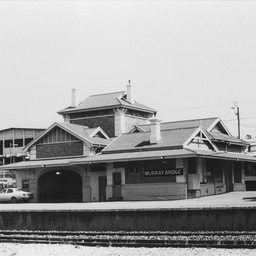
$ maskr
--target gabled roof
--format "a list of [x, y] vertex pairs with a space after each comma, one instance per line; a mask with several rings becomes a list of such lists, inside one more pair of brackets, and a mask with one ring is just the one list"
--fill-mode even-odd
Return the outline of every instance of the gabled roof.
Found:
[[87, 98], [77, 106], [72, 108], [73, 107], [69, 107], [59, 111], [58, 114], [68, 114], [72, 113], [90, 111], [116, 108], [119, 107], [123, 107], [142, 111], [150, 113], [156, 113], [157, 111], [151, 108], [141, 104], [137, 102], [131, 103], [126, 100], [126, 92], [124, 91], [120, 91], [122, 92], [118, 92], [108, 93], [104, 94], [92, 95]]
[[229, 135], [224, 134], [219, 132], [216, 132], [212, 131], [214, 132], [209, 132], [207, 133], [209, 138], [213, 141], [227, 142], [231, 142], [232, 144], [243, 145], [249, 145], [249, 143], [248, 143], [243, 140], [239, 139], [236, 137]]
[[[180, 129], [188, 128], [192, 128], [202, 126], [203, 129], [209, 131], [211, 131], [216, 123], [220, 122], [220, 119], [216, 117], [212, 117], [214, 118], [207, 118], [190, 120], [186, 120], [169, 122], [165, 122], [161, 123], [161, 130]], [[143, 131], [150, 131], [150, 123], [146, 123], [144, 124], [137, 124], [136, 127], [142, 130]]]
[[202, 144], [204, 141], [204, 144], [208, 144], [207, 148], [211, 148], [215, 151], [217, 151], [217, 148], [212, 142], [207, 135], [207, 131], [206, 133], [202, 128], [203, 127], [198, 127], [195, 131], [190, 137], [183, 145], [185, 148], [191, 148], [190, 145], [191, 141], [195, 139], [199, 139], [201, 142]]
[[[102, 127], [90, 128], [86, 126], [79, 125], [67, 123], [59, 123], [61, 122], [57, 123], [62, 127], [67, 129], [67, 131], [70, 131], [74, 136], [79, 135], [80, 137], [81, 138], [92, 143], [93, 144], [100, 144], [107, 145], [109, 142], [106, 141], [111, 139], [109, 137], [101, 128]], [[97, 133], [101, 133], [101, 134], [103, 138], [95, 137], [94, 137]]]
[[135, 133], [131, 133], [123, 134], [118, 137], [101, 152], [105, 154], [116, 152], [149, 150], [156, 150], [176, 148], [182, 148], [184, 144], [199, 127], [194, 127], [192, 128], [179, 129], [171, 130], [165, 130], [161, 131], [161, 139], [155, 144], [150, 144], [150, 132]]
[[[28, 144], [24, 149], [24, 150], [28, 150], [31, 146], [35, 144], [39, 141], [45, 136], [52, 130], [56, 127], [58, 127], [64, 130], [82, 141], [91, 143], [93, 145], [99, 145], [104, 146], [108, 145], [111, 141], [107, 134], [99, 127], [93, 128], [88, 128], [87, 126], [83, 126], [74, 124], [55, 122], [35, 139]], [[98, 133], [100, 133], [102, 138], [98, 137], [100, 136], [94, 136]]]
[[[131, 132], [127, 134], [123, 134], [118, 137], [101, 152], [105, 154], [120, 152], [137, 151], [152, 150], [156, 150], [176, 148], [189, 148], [191, 143], [200, 132], [203, 136], [202, 143], [206, 143], [207, 149], [210, 148], [215, 151], [218, 151], [217, 147], [212, 141], [217, 141], [226, 143], [230, 143], [243, 146], [247, 144], [235, 137], [232, 137], [219, 118], [204, 118], [206, 119], [187, 120], [174, 122], [160, 123], [161, 139], [155, 144], [150, 144], [150, 124], [143, 124], [134, 126], [134, 128]], [[135, 130], [140, 132], [134, 132]]]

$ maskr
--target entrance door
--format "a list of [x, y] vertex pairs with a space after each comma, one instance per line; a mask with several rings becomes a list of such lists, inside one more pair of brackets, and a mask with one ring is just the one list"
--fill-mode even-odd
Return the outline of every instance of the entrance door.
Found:
[[113, 197], [116, 198], [121, 198], [121, 173], [119, 172], [114, 172], [113, 175]]
[[233, 191], [233, 178], [232, 180], [233, 173], [232, 166], [232, 162], [226, 162], [224, 166], [225, 166], [224, 175], [225, 175], [226, 191], [227, 192]]
[[100, 202], [105, 201], [106, 201], [106, 187], [107, 183], [106, 176], [99, 176], [99, 200]]

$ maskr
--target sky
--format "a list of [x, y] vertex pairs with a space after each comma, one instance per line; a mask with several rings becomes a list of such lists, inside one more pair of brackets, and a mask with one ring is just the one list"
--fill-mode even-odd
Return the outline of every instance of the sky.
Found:
[[71, 105], [71, 89], [76, 87], [76, 100], [77, 104], [92, 95], [126, 90], [127, 82], [131, 80], [135, 100], [158, 111], [157, 116], [162, 122], [213, 117], [220, 117], [233, 136], [237, 136], [238, 126], [237, 116], [232, 108], [236, 101], [239, 108], [241, 127], [241, 138], [249, 134], [256, 137], [256, 1], [219, 1], [170, 1], [92, 1], [0, 1], [0, 130], [12, 127], [47, 128], [55, 122], [64, 121], [58, 111]]

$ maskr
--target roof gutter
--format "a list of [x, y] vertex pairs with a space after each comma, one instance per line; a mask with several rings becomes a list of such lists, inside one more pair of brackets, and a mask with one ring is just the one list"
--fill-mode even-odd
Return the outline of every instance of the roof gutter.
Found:
[[146, 109], [134, 106], [128, 106], [120, 104], [117, 105], [107, 106], [106, 106], [94, 108], [80, 109], [65, 109], [58, 112], [57, 113], [62, 115], [63, 114], [71, 114], [83, 112], [97, 111], [100, 110], [111, 109], [119, 107], [124, 107], [128, 109], [133, 109], [142, 111], [150, 113], [156, 113], [157, 111], [153, 109]]

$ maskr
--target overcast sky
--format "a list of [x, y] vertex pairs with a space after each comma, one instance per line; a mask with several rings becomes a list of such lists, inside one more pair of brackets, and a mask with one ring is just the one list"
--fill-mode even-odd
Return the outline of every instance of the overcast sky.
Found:
[[164, 121], [171, 121], [210, 117], [220, 117], [233, 135], [237, 136], [237, 117], [231, 108], [236, 100], [240, 110], [242, 136], [249, 134], [256, 136], [256, 1], [195, 1], [190, 1], [0, 1], [0, 103], [1, 115], [0, 130], [12, 127], [33, 127], [46, 128], [56, 121], [62, 121], [62, 117], [55, 112], [71, 105], [71, 88], [77, 88], [77, 104], [92, 94], [106, 93], [125, 90], [129, 79], [132, 84], [136, 101], [158, 110], [158, 117]]

